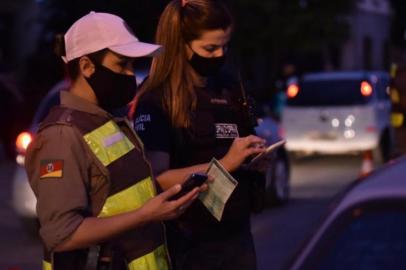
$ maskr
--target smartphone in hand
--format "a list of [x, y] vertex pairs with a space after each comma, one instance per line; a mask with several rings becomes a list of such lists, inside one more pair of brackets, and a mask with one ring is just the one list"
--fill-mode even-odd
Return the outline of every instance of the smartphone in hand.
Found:
[[208, 177], [208, 175], [204, 173], [192, 173], [182, 185], [180, 191], [169, 199], [170, 200], [176, 200], [185, 195], [196, 187], [198, 187], [202, 185], [207, 181]]

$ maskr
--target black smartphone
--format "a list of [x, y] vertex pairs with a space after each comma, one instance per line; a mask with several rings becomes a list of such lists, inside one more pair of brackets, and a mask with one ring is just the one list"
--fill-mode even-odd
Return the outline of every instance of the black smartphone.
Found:
[[181, 187], [182, 187], [180, 191], [169, 199], [172, 200], [176, 200], [185, 195], [196, 187], [198, 187], [202, 185], [207, 181], [208, 177], [208, 175], [204, 173], [192, 173], [182, 185]]

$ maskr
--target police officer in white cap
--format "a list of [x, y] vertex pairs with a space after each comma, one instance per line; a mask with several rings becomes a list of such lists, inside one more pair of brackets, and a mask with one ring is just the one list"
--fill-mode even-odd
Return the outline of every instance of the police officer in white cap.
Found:
[[133, 69], [133, 59], [138, 57], [155, 55], [159, 50], [160, 46], [140, 42], [121, 18], [111, 14], [91, 12], [74, 23], [64, 36], [61, 46], [62, 56], [67, 65], [68, 74], [71, 80], [70, 91], [61, 91], [61, 105], [54, 108], [40, 125], [37, 136], [30, 146], [26, 158], [26, 168], [32, 188], [38, 200], [37, 211], [40, 223], [40, 234], [45, 246], [43, 269], [73, 269], [77, 270], [86, 269], [88, 262], [88, 249], [97, 245], [100, 250], [109, 250], [108, 255], [104, 254], [99, 260], [113, 261], [114, 269], [168, 269], [168, 264], [163, 230], [161, 221], [177, 217], [198, 195], [201, 189], [197, 188], [177, 200], [167, 200], [181, 189], [177, 185], [157, 196], [149, 162], [145, 158], [142, 145], [126, 120], [115, 119], [108, 111], [126, 105], [134, 96], [136, 85]]

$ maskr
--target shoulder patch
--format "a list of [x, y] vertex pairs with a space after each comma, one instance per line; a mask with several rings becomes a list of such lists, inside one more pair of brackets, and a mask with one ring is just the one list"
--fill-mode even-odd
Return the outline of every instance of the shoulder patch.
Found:
[[51, 178], [62, 178], [63, 176], [64, 161], [62, 160], [42, 160], [40, 163], [40, 179]]

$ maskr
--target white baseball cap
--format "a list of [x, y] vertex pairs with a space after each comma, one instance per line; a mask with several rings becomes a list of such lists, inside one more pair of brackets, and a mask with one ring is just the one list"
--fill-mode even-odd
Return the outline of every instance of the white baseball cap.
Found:
[[64, 36], [66, 56], [62, 57], [65, 62], [68, 62], [79, 57], [107, 48], [116, 53], [129, 57], [135, 57], [154, 56], [160, 51], [161, 46], [154, 44], [140, 42], [137, 37], [133, 34], [128, 26], [123, 19], [115, 15], [106, 13], [100, 13], [92, 11], [78, 20], [72, 25]]

